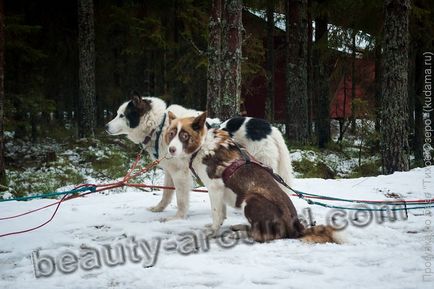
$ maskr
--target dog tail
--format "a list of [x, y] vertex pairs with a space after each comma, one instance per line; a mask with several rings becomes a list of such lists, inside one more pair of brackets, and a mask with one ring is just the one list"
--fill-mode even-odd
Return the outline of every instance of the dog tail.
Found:
[[278, 150], [278, 157], [280, 161], [279, 161], [277, 174], [281, 176], [286, 183], [290, 186], [294, 185], [293, 184], [293, 170], [290, 155], [284, 139], [281, 133], [277, 128], [273, 127], [273, 131], [272, 136], [277, 146]]
[[302, 241], [308, 243], [332, 243], [341, 244], [342, 242], [337, 235], [337, 234], [336, 230], [332, 227], [330, 226], [319, 225], [311, 227], [310, 227], [306, 229], [305, 230], [302, 237], [301, 238]]

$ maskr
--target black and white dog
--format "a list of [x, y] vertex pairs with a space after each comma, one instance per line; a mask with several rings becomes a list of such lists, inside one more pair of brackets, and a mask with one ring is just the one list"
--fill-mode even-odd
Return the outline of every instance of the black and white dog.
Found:
[[[153, 159], [157, 159], [166, 154], [168, 150], [167, 145], [163, 140], [163, 136], [169, 126], [168, 112], [170, 111], [179, 117], [196, 117], [202, 112], [185, 108], [179, 105], [172, 105], [168, 107], [162, 99], [151, 97], [141, 97], [134, 95], [131, 100], [124, 103], [119, 107], [116, 117], [106, 125], [106, 131], [111, 135], [125, 135], [136, 144], [141, 144]], [[291, 185], [293, 177], [292, 167], [289, 152], [280, 131], [262, 119], [243, 117], [235, 117], [225, 122], [219, 127], [229, 132], [235, 141], [243, 145], [259, 161], [269, 166], [283, 178], [287, 184]], [[165, 172], [164, 186], [175, 187], [176, 191], [178, 211], [176, 215], [165, 219], [166, 220], [185, 218], [188, 211], [189, 193], [193, 185], [193, 179], [188, 165], [185, 161], [175, 158], [164, 158], [159, 165]], [[154, 212], [161, 212], [170, 204], [173, 194], [173, 190], [164, 189], [161, 201], [155, 206], [149, 209]]]

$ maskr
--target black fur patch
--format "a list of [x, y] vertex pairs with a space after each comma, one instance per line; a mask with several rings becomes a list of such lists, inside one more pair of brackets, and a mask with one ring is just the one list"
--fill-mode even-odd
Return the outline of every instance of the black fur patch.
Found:
[[241, 127], [244, 122], [246, 118], [244, 117], [234, 117], [227, 121], [225, 128], [222, 129], [226, 131], [232, 136], [234, 132], [236, 132]]
[[127, 106], [124, 113], [127, 120], [128, 120], [128, 124], [130, 128], [135, 128], [139, 125], [141, 116], [139, 109], [134, 105], [132, 101], [130, 101]]
[[258, 141], [265, 138], [269, 135], [271, 134], [272, 130], [271, 124], [262, 119], [255, 118], [251, 118], [246, 124], [246, 130], [247, 138], [248, 138], [254, 141]]

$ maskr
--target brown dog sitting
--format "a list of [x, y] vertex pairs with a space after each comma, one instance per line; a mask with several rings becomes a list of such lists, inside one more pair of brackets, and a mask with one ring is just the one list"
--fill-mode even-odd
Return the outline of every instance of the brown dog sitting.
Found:
[[212, 228], [215, 233], [220, 229], [226, 214], [226, 204], [243, 210], [245, 216], [251, 225], [250, 235], [255, 241], [262, 242], [284, 238], [301, 238], [308, 242], [317, 242], [321, 243], [330, 242], [338, 243], [330, 226], [318, 226], [305, 229], [298, 217], [296, 209], [287, 194], [282, 190], [269, 171], [257, 163], [250, 161], [246, 153], [232, 140], [227, 132], [219, 129], [207, 129], [205, 124], [206, 118], [206, 112], [197, 117], [181, 118], [177, 119], [175, 115], [169, 112], [170, 125], [165, 134], [165, 140], [168, 145], [168, 152], [174, 157], [180, 158], [190, 163], [190, 167], [204, 183], [208, 189], [211, 203], [213, 221]]

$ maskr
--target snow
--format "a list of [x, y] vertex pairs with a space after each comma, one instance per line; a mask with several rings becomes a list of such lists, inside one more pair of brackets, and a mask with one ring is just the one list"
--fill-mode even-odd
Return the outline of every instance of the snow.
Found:
[[[334, 43], [338, 40], [338, 45], [335, 45], [334, 49], [343, 52], [350, 54], [352, 51], [350, 45], [352, 41], [353, 30], [330, 24], [327, 25], [329, 33], [328, 41]], [[364, 31], [358, 30], [355, 34], [355, 41], [357, 49], [365, 49], [370, 46], [372, 46], [372, 36]], [[275, 27], [283, 31], [286, 31], [285, 14], [279, 13], [274, 13], [274, 17]], [[249, 8], [245, 9], [250, 13], [254, 15], [267, 21], [266, 11]], [[313, 30], [312, 37], [312, 41], [315, 41], [315, 30], [316, 22], [312, 20], [312, 26]], [[340, 39], [346, 39], [346, 43]]]
[[[359, 161], [358, 157], [349, 157], [342, 153], [338, 154], [332, 151], [318, 152], [306, 149], [291, 149], [290, 151], [291, 161], [299, 161], [306, 160], [315, 163], [321, 162], [325, 164], [335, 172], [338, 177], [348, 177], [358, 166]], [[363, 157], [363, 163], [372, 162], [378, 159], [378, 156], [373, 155], [372, 157]], [[295, 176], [299, 177], [303, 175], [295, 170]], [[349, 150], [349, 148], [346, 149]]]
[[[423, 282], [423, 276], [426, 269], [426, 251], [428, 247], [432, 251], [432, 225], [426, 226], [427, 221], [433, 222], [432, 215], [426, 215], [423, 210], [409, 211], [408, 220], [388, 221], [381, 224], [374, 221], [368, 226], [361, 228], [350, 226], [340, 233], [344, 240], [344, 244], [306, 244], [296, 240], [279, 240], [262, 244], [245, 244], [241, 239], [237, 245], [229, 249], [219, 246], [213, 238], [206, 253], [201, 246], [196, 254], [183, 255], [175, 250], [166, 249], [184, 233], [189, 232], [199, 235], [205, 225], [211, 222], [208, 195], [191, 192], [190, 211], [187, 219], [160, 223], [160, 218], [174, 215], [176, 211], [175, 199], [165, 212], [153, 213], [145, 209], [160, 201], [161, 192], [145, 192], [129, 188], [101, 194], [94, 194], [86, 197], [65, 202], [52, 222], [39, 230], [19, 235], [0, 238], [0, 288], [215, 288], [335, 288], [433, 288], [434, 273], [429, 274], [431, 282]], [[79, 255], [82, 247], [104, 248], [103, 245], [125, 244], [132, 237], [150, 242], [156, 238], [162, 238], [157, 261], [152, 267], [144, 268], [141, 263], [134, 263], [127, 260], [124, 265], [109, 267], [103, 264], [101, 268], [87, 271], [80, 268], [74, 273], [64, 274], [57, 270], [51, 277], [35, 278], [31, 256], [37, 249], [41, 255], [49, 255], [55, 258], [67, 251]], [[299, 179], [295, 181], [295, 188], [307, 192], [349, 198], [382, 200], [387, 199], [384, 193], [394, 193], [406, 199], [425, 198], [424, 192], [434, 193], [433, 166], [391, 175], [365, 178], [328, 180], [318, 179]], [[48, 219], [54, 209], [49, 209], [21, 218], [0, 222], [0, 234], [35, 226]], [[53, 200], [46, 199], [23, 202], [0, 202], [0, 217], [9, 216], [51, 203]], [[309, 207], [316, 222], [323, 225], [330, 210], [322, 207], [310, 206], [303, 200], [291, 197], [300, 215]], [[225, 226], [245, 222], [240, 212], [229, 209]], [[432, 172], [428, 180], [425, 172]], [[157, 178], [161, 182], [161, 172]]]

